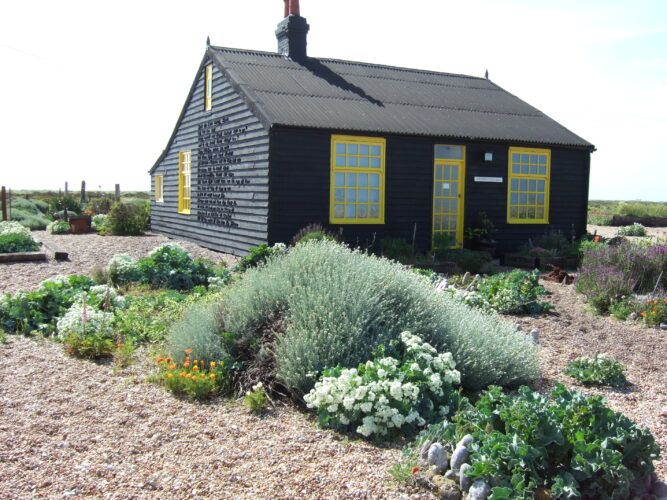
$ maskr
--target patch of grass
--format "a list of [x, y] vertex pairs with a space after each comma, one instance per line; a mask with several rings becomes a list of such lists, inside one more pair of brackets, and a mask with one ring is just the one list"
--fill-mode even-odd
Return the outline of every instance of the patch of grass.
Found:
[[0, 345], [5, 344], [7, 341], [7, 336], [6, 332], [2, 329], [0, 329]]
[[588, 210], [588, 224], [609, 225], [614, 215], [619, 215], [641, 217], [667, 217], [667, 202], [627, 201], [618, 201], [590, 200]]

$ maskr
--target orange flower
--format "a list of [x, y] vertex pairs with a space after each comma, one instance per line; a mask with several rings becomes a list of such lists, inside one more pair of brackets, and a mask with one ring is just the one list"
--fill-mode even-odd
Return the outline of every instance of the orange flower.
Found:
[[158, 364], [163, 362], [163, 358], [159, 357], [158, 356], [157, 361]]
[[169, 358], [166, 358], [166, 363], [171, 363], [171, 358], [167, 357]]
[[188, 368], [190, 366], [190, 362], [189, 361], [185, 361], [184, 363], [184, 367]]
[[195, 372], [198, 372], [199, 370], [199, 368], [196, 364], [193, 368], [194, 373]]
[[185, 378], [186, 374], [183, 372], [180, 373], [180, 378]]
[[420, 470], [420, 468], [416, 466], [411, 469], [411, 472], [413, 475], [418, 473]]
[[197, 365], [198, 364], [198, 360], [196, 358], [193, 363], [195, 364], [193, 365]]
[[176, 369], [177, 365], [176, 367], [176, 364], [171, 364], [170, 366], [169, 364], [169, 369], [172, 370]]
[[186, 351], [184, 351], [186, 355], [187, 355], [191, 354], [193, 350], [190, 348], [186, 349], [184, 350]]

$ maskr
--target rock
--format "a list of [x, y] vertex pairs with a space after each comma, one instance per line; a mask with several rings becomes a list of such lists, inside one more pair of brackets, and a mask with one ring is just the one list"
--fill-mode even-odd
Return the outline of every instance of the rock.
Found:
[[460, 500], [462, 497], [461, 491], [459, 489], [455, 481], [445, 478], [441, 476], [436, 476], [433, 481], [438, 490], [438, 497], [443, 500]]
[[638, 318], [638, 314], [636, 312], [632, 312], [629, 316], [629, 319], [632, 321], [636, 321]]
[[456, 447], [468, 447], [473, 441], [473, 437], [471, 434], [467, 434], [458, 442]]
[[471, 276], [470, 272], [466, 272], [463, 277], [462, 280], [464, 286], [469, 283], [467, 282], [470, 280]]
[[453, 453], [451, 457], [450, 464], [450, 468], [455, 471], [459, 471], [462, 464], [465, 463], [468, 458], [469, 454], [467, 447], [463, 446], [457, 446]]
[[658, 498], [667, 497], [667, 484], [663, 481], [657, 481], [653, 483], [652, 492], [652, 494]]
[[459, 476], [459, 484], [462, 491], [468, 492], [471, 486], [472, 482], [471, 478], [466, 475], [467, 470], [473, 467], [469, 464], [465, 463], [461, 465]]
[[431, 440], [426, 440], [422, 445], [420, 449], [420, 458], [424, 460], [428, 460], [428, 455], [429, 449], [433, 443], [433, 441]]
[[539, 337], [540, 333], [538, 329], [533, 329], [532, 331], [531, 329], [530, 335], [534, 344], [538, 344], [539, 342]]
[[664, 408], [663, 408], [660, 414], [661, 417], [666, 418], [667, 418], [667, 407], [666, 407]]
[[438, 443], [433, 443], [429, 448], [427, 457], [428, 463], [433, 471], [438, 474], [443, 474], [447, 469], [448, 454], [442, 444]]
[[455, 480], [453, 479], [457, 478], [457, 475], [453, 470], [449, 469], [444, 475], [445, 478], [448, 479]]
[[471, 486], [467, 496], [467, 500], [486, 500], [490, 493], [490, 488], [488, 484], [482, 479], [478, 479]]
[[667, 330], [667, 323], [661, 323], [660, 325], [660, 329], [664, 331]]

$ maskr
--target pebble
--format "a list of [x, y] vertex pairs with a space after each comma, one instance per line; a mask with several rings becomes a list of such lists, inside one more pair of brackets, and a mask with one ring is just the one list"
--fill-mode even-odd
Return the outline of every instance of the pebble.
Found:
[[632, 312], [629, 316], [629, 319], [632, 321], [636, 321], [638, 318], [638, 314], [636, 312]]
[[439, 443], [433, 443], [430, 447], [428, 451], [428, 463], [431, 467], [431, 470], [437, 474], [443, 474], [447, 469], [448, 455], [443, 445]]
[[531, 337], [534, 344], [538, 344], [539, 343], [539, 339], [540, 333], [538, 329], [532, 329], [530, 333], [530, 337]]
[[664, 331], [667, 330], [667, 323], [661, 323], [660, 325], [660, 329]]
[[444, 475], [445, 478], [454, 480], [457, 476], [456, 472], [452, 471], [454, 470], [449, 469]]
[[467, 500], [486, 500], [490, 493], [490, 488], [488, 484], [482, 479], [478, 479], [471, 486], [467, 496]]
[[467, 434], [457, 443], [456, 447], [468, 447], [473, 441], [473, 437], [471, 434]]
[[663, 481], [656, 481], [653, 485], [652, 491], [653, 495], [659, 498], [667, 497], [667, 484]]
[[420, 449], [420, 458], [425, 461], [429, 458], [428, 457], [429, 450], [431, 446], [434, 442], [431, 440], [426, 440], [422, 445]]
[[438, 489], [438, 497], [442, 500], [460, 500], [462, 496], [460, 491], [455, 481], [447, 479], [441, 476], [437, 476], [432, 480]]
[[457, 446], [452, 455], [450, 462], [450, 468], [455, 471], [459, 471], [462, 464], [465, 463], [468, 458], [469, 454], [467, 447], [463, 446]]
[[466, 475], [467, 470], [471, 469], [473, 467], [469, 464], [465, 463], [461, 465], [459, 479], [459, 484], [462, 491], [468, 492], [470, 488], [473, 480]]

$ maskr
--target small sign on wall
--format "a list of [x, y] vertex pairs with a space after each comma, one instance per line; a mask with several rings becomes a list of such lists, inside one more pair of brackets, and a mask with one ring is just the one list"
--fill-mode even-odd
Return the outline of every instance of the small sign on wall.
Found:
[[504, 178], [500, 177], [489, 177], [475, 176], [474, 179], [475, 182], [483, 182], [498, 183], [502, 183]]

